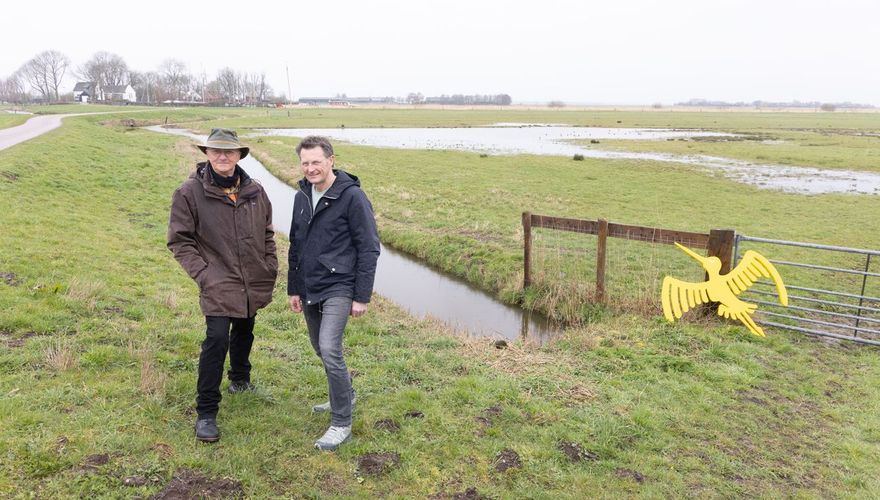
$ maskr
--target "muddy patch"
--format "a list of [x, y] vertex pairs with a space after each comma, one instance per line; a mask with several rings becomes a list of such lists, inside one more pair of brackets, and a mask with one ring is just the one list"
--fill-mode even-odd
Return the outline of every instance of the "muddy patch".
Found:
[[520, 457], [517, 452], [511, 449], [504, 449], [496, 455], [494, 463], [496, 471], [500, 472], [504, 472], [512, 468], [522, 468], [522, 463]]
[[120, 120], [108, 120], [100, 122], [101, 126], [113, 127], [124, 127], [127, 129], [132, 129], [160, 124], [162, 121], [154, 119], [155, 120], [118, 119]]
[[630, 469], [622, 468], [617, 468], [614, 473], [619, 477], [625, 479], [631, 479], [640, 484], [646, 480], [645, 476], [638, 472]]
[[103, 312], [108, 315], [113, 316], [120, 316], [124, 314], [124, 309], [118, 306], [110, 306], [102, 309]]
[[490, 426], [494, 423], [498, 416], [500, 416], [503, 410], [497, 405], [493, 406], [485, 409], [480, 416], [475, 417], [475, 420], [479, 423], [484, 426]]
[[7, 346], [11, 348], [21, 348], [25, 346], [27, 339], [36, 336], [41, 335], [35, 332], [26, 332], [22, 334], [17, 337], [13, 338], [11, 332], [0, 330], [0, 338], [5, 338]]
[[198, 472], [184, 469], [179, 471], [163, 490], [151, 498], [173, 500], [212, 498], [240, 498], [244, 496], [244, 492], [241, 483], [235, 480], [226, 478], [218, 479], [211, 479]]
[[0, 279], [8, 285], [11, 286], [16, 286], [20, 283], [16, 274], [12, 272], [0, 272]]
[[383, 419], [375, 422], [374, 427], [377, 429], [387, 431], [393, 433], [400, 431], [400, 425], [393, 420], [389, 419]]
[[558, 444], [558, 449], [567, 457], [569, 461], [574, 463], [588, 461], [594, 461], [600, 459], [597, 454], [582, 448], [578, 443], [561, 441]]
[[372, 475], [381, 475], [387, 473], [400, 466], [400, 458], [399, 454], [390, 452], [384, 453], [369, 453], [359, 456], [357, 460], [357, 469], [361, 474]]
[[488, 499], [489, 497], [481, 495], [475, 487], [471, 487], [464, 491], [464, 492], [453, 494], [452, 497], [453, 500], [479, 500]]
[[0, 177], [11, 183], [17, 181], [19, 177], [17, 174], [10, 172], [4, 171], [0, 171]]
[[[74, 468], [74, 472], [87, 473], [93, 473], [97, 471], [102, 467], [106, 465], [110, 462], [111, 458], [109, 454], [103, 453], [105, 454], [93, 454], [86, 457], [79, 465]], [[63, 448], [66, 444], [66, 438], [62, 437], [64, 442], [61, 446]]]
[[465, 491], [451, 494], [447, 493], [439, 493], [428, 498], [438, 500], [444, 499], [461, 500], [486, 500], [490, 498], [479, 493], [475, 487], [469, 487]]

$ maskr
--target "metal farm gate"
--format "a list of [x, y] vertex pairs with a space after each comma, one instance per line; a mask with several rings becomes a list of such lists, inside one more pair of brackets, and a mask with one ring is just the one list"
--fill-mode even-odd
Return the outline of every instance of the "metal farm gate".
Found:
[[[803, 333], [880, 346], [880, 268], [880, 251], [768, 239], [738, 235], [735, 239], [733, 262], [735, 268], [744, 246], [759, 250], [777, 267], [789, 292], [789, 307], [780, 306], [773, 282], [763, 279], [743, 293], [743, 299], [762, 305], [755, 314], [755, 321], [761, 325], [797, 331]], [[769, 258], [792, 254], [792, 260]]]

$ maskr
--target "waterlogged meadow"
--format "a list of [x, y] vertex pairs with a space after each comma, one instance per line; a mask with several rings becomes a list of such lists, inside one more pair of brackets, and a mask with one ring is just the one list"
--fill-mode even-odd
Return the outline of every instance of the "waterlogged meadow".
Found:
[[[649, 265], [676, 259], [675, 269], [692, 273], [690, 259], [667, 248], [642, 255], [614, 250], [613, 302], [569, 312], [578, 325], [544, 348], [516, 342], [504, 349], [454, 336], [441, 325], [412, 318], [379, 296], [366, 317], [352, 321], [346, 341], [358, 396], [353, 441], [334, 453], [318, 453], [309, 446], [328, 424], [309, 407], [326, 397], [322, 370], [306, 338], [302, 319], [286, 311], [284, 283], [277, 284], [274, 303], [259, 314], [253, 360], [257, 393], [225, 397], [220, 409], [221, 441], [215, 445], [197, 444], [192, 435], [195, 368], [204, 326], [197, 305], [197, 290], [163, 246], [171, 193], [200, 157], [187, 140], [137, 129], [137, 125], [169, 122], [203, 132], [215, 125], [266, 126], [410, 125], [523, 121], [669, 126], [663, 121], [698, 125], [699, 116], [670, 113], [530, 113], [357, 110], [295, 110], [289, 119], [278, 110], [161, 110], [126, 115], [68, 118], [60, 129], [0, 153], [0, 311], [0, 495], [7, 497], [146, 497], [159, 494], [266, 497], [449, 497], [722, 496], [872, 497], [880, 491], [875, 467], [880, 459], [880, 399], [872, 389], [880, 380], [877, 349], [821, 341], [776, 330], [759, 339], [738, 326], [702, 319], [671, 325], [662, 320], [643, 289], [655, 282]], [[383, 240], [506, 298], [552, 312], [558, 307], [547, 296], [565, 297], [580, 282], [536, 264], [541, 277], [534, 291], [521, 291], [521, 211], [696, 230], [730, 227], [755, 235], [875, 248], [877, 239], [867, 230], [880, 214], [880, 197], [840, 195], [804, 196], [758, 190], [676, 165], [544, 157], [486, 157], [462, 152], [385, 150], [338, 145], [339, 165], [359, 175], [375, 206]], [[871, 115], [746, 116], [717, 113], [725, 128], [807, 127], [806, 120], [826, 120], [831, 127], [874, 129]], [[296, 179], [292, 139], [252, 140], [253, 153], [282, 178]], [[542, 234], [543, 262], [578, 251], [577, 240]], [[593, 240], [587, 237], [581, 254], [588, 261]], [[279, 237], [282, 263], [287, 243]]]

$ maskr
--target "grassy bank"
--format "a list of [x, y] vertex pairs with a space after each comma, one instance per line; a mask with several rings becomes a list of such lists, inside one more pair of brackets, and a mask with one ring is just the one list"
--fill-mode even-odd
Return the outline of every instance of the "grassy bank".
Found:
[[25, 122], [32, 116], [30, 115], [12, 114], [8, 113], [0, 112], [0, 129], [12, 127], [20, 125]]
[[[414, 320], [379, 298], [366, 317], [352, 322], [346, 343], [359, 394], [353, 441], [335, 454], [318, 454], [309, 447], [328, 422], [309, 413], [310, 404], [324, 399], [323, 372], [308, 343], [301, 318], [285, 310], [283, 285], [279, 282], [274, 304], [259, 314], [253, 362], [259, 393], [224, 398], [220, 415], [223, 440], [213, 447], [194, 442], [192, 435], [195, 370], [204, 321], [197, 309], [197, 291], [163, 246], [170, 194], [198, 159], [185, 141], [117, 126], [95, 126], [92, 119], [74, 118], [47, 135], [0, 153], [0, 202], [4, 218], [0, 248], [0, 426], [0, 495], [7, 497], [144, 497], [174, 488], [253, 496], [451, 496], [471, 489], [490, 497], [679, 496], [875, 496], [880, 489], [875, 467], [880, 457], [880, 399], [872, 389], [880, 380], [877, 350], [834, 346], [782, 332], [760, 340], [736, 328], [693, 323], [672, 325], [623, 313], [592, 324], [543, 349], [518, 344], [503, 350], [450, 337], [438, 325]], [[659, 220], [656, 205], [626, 182], [682, 182], [678, 169], [633, 165], [631, 177], [597, 177], [620, 190], [591, 189], [588, 197], [562, 188], [572, 167], [564, 161], [523, 158], [511, 167], [510, 160], [434, 152], [426, 156], [341, 147], [341, 163], [362, 176], [376, 202], [384, 237], [421, 238], [425, 246], [455, 244], [474, 261], [513, 262], [515, 237], [506, 234], [521, 208], [503, 201], [520, 196], [539, 209], [569, 208], [568, 214], [611, 207], [627, 217], [644, 216], [640, 203], [655, 207], [647, 221]], [[753, 191], [747, 210], [778, 212], [783, 231], [804, 231], [804, 225], [781, 218], [807, 206], [796, 198]], [[479, 196], [486, 191], [455, 189], [455, 184], [478, 182], [477, 170], [498, 175], [495, 196]], [[818, 197], [808, 199], [833, 212], [847, 197]], [[720, 179], [707, 179], [708, 185], [732, 196], [735, 189]], [[480, 276], [504, 276], [507, 271], [480, 264]], [[604, 175], [602, 165], [585, 164], [584, 177]], [[451, 228], [473, 230], [460, 240], [443, 234]], [[262, 151], [279, 155], [291, 146], [284, 143]], [[840, 226], [841, 238], [858, 239], [856, 231]], [[516, 175], [531, 189], [514, 190]], [[469, 207], [467, 192], [484, 203]], [[439, 195], [424, 200], [429, 185]]]

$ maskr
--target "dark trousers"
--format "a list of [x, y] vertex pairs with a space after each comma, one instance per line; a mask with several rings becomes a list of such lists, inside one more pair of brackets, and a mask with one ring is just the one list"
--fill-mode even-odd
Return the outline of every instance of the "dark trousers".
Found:
[[249, 382], [251, 367], [249, 358], [254, 338], [253, 331], [256, 317], [246, 318], [233, 318], [217, 316], [206, 316], [206, 337], [202, 344], [198, 372], [196, 407], [199, 418], [215, 418], [222, 398], [220, 389], [227, 350], [230, 359], [229, 380], [235, 382]]

